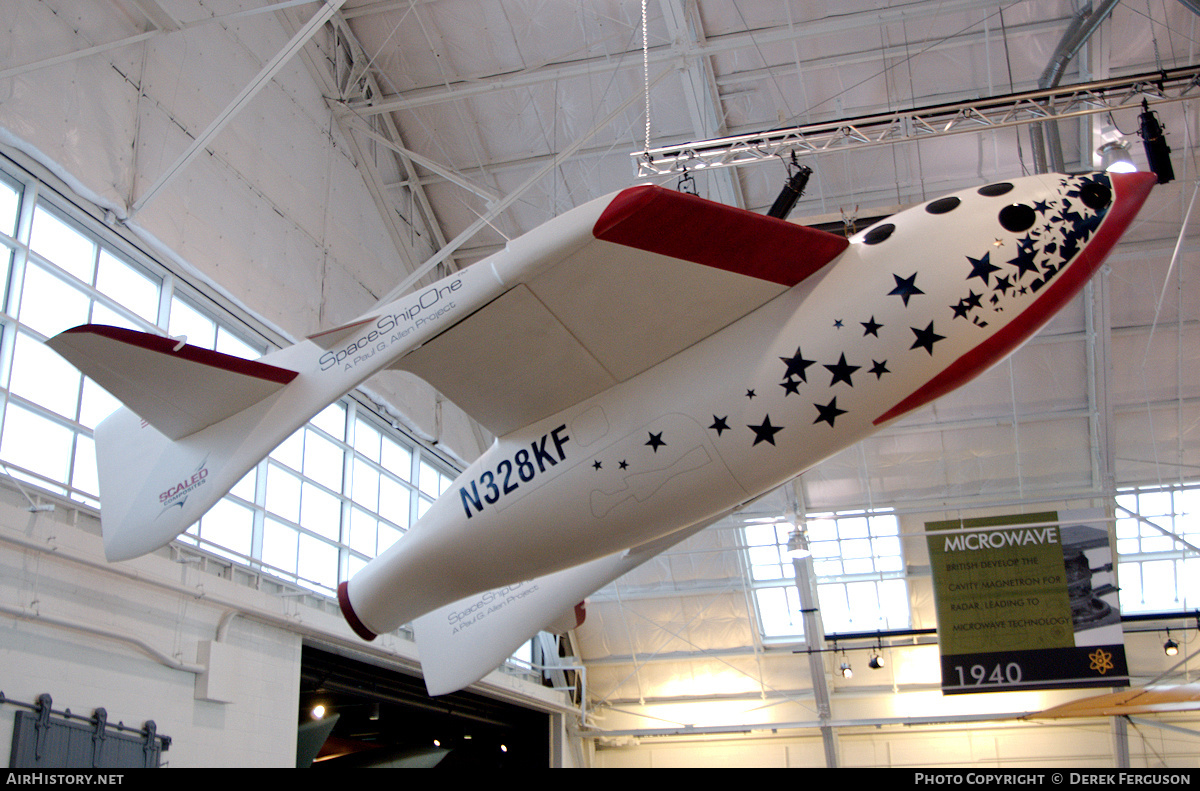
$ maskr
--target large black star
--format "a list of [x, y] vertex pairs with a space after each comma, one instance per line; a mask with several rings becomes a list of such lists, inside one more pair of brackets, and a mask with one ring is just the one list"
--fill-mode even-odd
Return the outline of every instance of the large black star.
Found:
[[748, 426], [755, 434], [755, 439], [753, 446], [765, 441], [775, 446], [774, 436], [783, 428], [773, 426], [770, 421], [769, 414], [764, 419], [763, 423], [757, 426], [753, 425]]
[[853, 383], [851, 379], [852, 373], [860, 368], [860, 366], [852, 366], [847, 364], [844, 353], [840, 357], [838, 364], [824, 366], [832, 373], [831, 386], [841, 381], [853, 387]]
[[914, 332], [916, 339], [910, 349], [923, 348], [932, 356], [933, 345], [946, 337], [934, 333], [932, 320], [927, 327], [923, 330], [914, 327], [910, 329]]
[[879, 380], [884, 373], [891, 373], [886, 367], [886, 360], [882, 361], [877, 361], [873, 360], [873, 366], [869, 371], [869, 373], [875, 374]]
[[803, 358], [801, 348], [797, 347], [795, 356], [790, 358], [784, 357], [778, 358], [788, 366], [783, 378], [788, 378], [795, 376], [801, 380], [807, 382], [805, 372], [807, 368], [816, 362], [815, 360], [807, 360]]
[[963, 299], [963, 303], [969, 308], [978, 308], [982, 306], [981, 301], [981, 295], [969, 290], [969, 296]]
[[667, 445], [662, 439], [662, 431], [656, 434], [651, 432], [649, 441], [644, 444], [651, 446], [656, 454], [658, 448]]
[[709, 428], [716, 431], [720, 437], [724, 430], [727, 430], [730, 428], [727, 422], [727, 416], [723, 417], [718, 417], [713, 414], [714, 422]]
[[864, 328], [864, 337], [867, 335], [872, 335], [878, 338], [878, 330], [882, 328], [884, 325], [877, 323], [873, 315], [868, 322], [859, 322]]
[[960, 300], [957, 304], [950, 306], [954, 313], [954, 318], [962, 317], [969, 318], [969, 308], [965, 300]]
[[1036, 251], [1032, 249], [1021, 249], [1018, 254], [1017, 257], [1007, 262], [1016, 266], [1018, 271], [1016, 276], [1018, 280], [1027, 272], [1031, 272], [1036, 275], [1038, 271], [1036, 260]]
[[846, 410], [842, 410], [837, 408], [835, 396], [828, 405], [822, 405], [814, 403], [820, 415], [814, 420], [814, 424], [821, 422], [826, 422], [833, 428], [836, 417], [846, 413]]
[[907, 278], [902, 278], [898, 275], [892, 274], [896, 282], [896, 287], [888, 295], [898, 295], [902, 297], [905, 306], [907, 306], [911, 296], [924, 294], [924, 292], [915, 286], [915, 278], [918, 273], [915, 273]]
[[789, 378], [779, 384], [785, 389], [785, 397], [792, 394], [798, 394], [799, 392], [800, 381], [789, 377]]
[[979, 276], [987, 286], [990, 274], [1000, 269], [990, 263], [990, 251], [981, 258], [977, 259], [967, 256], [972, 266], [972, 272], [967, 278], [968, 280]]

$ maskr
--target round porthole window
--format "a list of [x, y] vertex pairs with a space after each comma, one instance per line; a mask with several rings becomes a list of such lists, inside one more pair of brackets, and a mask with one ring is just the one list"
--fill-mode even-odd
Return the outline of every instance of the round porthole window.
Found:
[[1007, 193], [1013, 189], [1013, 184], [1006, 182], [1001, 182], [984, 186], [978, 190], [978, 194], [989, 197], [993, 197], [1003, 195]]
[[1002, 226], [1007, 230], [1014, 233], [1022, 232], [1032, 227], [1036, 221], [1036, 213], [1034, 209], [1024, 204], [1012, 204], [1003, 208], [999, 214], [999, 220]]
[[887, 239], [895, 231], [895, 226], [890, 223], [884, 223], [873, 228], [866, 232], [863, 238], [864, 243], [870, 245], [878, 244]]
[[1087, 182], [1080, 188], [1080, 197], [1084, 204], [1090, 208], [1097, 211], [1106, 207], [1111, 201], [1111, 190], [1102, 184], [1091, 182]]
[[933, 201], [926, 205], [925, 209], [929, 214], [939, 215], [947, 213], [951, 211], [960, 205], [961, 201], [958, 197], [950, 196]]

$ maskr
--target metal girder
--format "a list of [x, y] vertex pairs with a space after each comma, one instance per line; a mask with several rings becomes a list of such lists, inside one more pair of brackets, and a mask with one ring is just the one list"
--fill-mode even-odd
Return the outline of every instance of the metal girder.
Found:
[[[709, 56], [783, 42], [794, 42], [801, 46], [806, 42], [819, 42], [832, 35], [906, 21], [911, 22], [964, 11], [988, 11], [1003, 5], [1010, 0], [944, 0], [937, 4], [909, 3], [900, 7], [848, 13], [807, 21], [800, 25], [785, 25], [708, 37], [703, 42], [691, 45], [682, 53], [672, 46], [651, 47], [649, 54], [650, 65], [676, 64], [681, 54], [686, 58]], [[549, 83], [591, 74], [611, 74], [614, 68], [642, 68], [641, 52], [629, 52], [541, 66], [499, 75], [462, 77], [453, 82], [413, 89], [403, 93], [350, 104], [350, 108], [361, 116], [402, 110], [489, 94], [493, 92]], [[395, 10], [392, 3], [381, 3], [378, 10]], [[358, 15], [361, 8], [345, 11], [344, 16]], [[400, 7], [408, 7], [410, 0], [406, 0]]]
[[[705, 36], [697, 7], [694, 3], [681, 0], [661, 0], [661, 7], [673, 48], [684, 54], [686, 66], [679, 71], [683, 92], [695, 134], [712, 137], [727, 132], [720, 98], [710, 56], [703, 52]], [[709, 183], [709, 198], [724, 204], [744, 208], [745, 202], [740, 185], [730, 170], [723, 172]], [[686, 53], [694, 51], [700, 54], [687, 58]]]
[[209, 143], [274, 77], [288, 63], [337, 11], [346, 0], [327, 0], [324, 6], [316, 11], [308, 21], [292, 38], [284, 48], [271, 59], [255, 77], [188, 147], [179, 157], [130, 207], [129, 215], [133, 217], [181, 172], [207, 147]]
[[722, 168], [773, 160], [793, 152], [799, 156], [929, 139], [935, 137], [999, 129], [1138, 107], [1144, 98], [1153, 105], [1200, 97], [1200, 66], [1191, 66], [1172, 70], [963, 102], [929, 106], [924, 108], [687, 143], [630, 153], [638, 177], [666, 176], [704, 168]]

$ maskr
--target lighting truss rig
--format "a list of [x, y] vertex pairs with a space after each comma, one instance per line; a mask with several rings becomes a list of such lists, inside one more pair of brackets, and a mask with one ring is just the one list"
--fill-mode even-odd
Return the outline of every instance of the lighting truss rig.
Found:
[[690, 170], [721, 168], [772, 160], [794, 153], [798, 156], [923, 140], [935, 137], [1055, 121], [1118, 110], [1140, 108], [1143, 99], [1154, 105], [1200, 97], [1200, 65], [1165, 71], [955, 103], [942, 104], [909, 110], [687, 143], [630, 153], [639, 178], [686, 173]]

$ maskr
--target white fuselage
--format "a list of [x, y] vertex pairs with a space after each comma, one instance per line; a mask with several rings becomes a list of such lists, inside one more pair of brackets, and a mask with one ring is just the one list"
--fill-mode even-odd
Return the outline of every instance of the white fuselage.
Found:
[[630, 547], [732, 511], [899, 417], [980, 374], [1025, 341], [1083, 286], [1132, 217], [1122, 213], [1122, 186], [1100, 178], [1051, 175], [1014, 181], [1009, 189], [971, 190], [903, 212], [854, 237], [846, 250], [824, 268], [739, 320], [648, 370], [543, 420], [502, 437], [457, 480], [409, 533], [352, 579], [346, 591], [354, 614], [370, 632], [383, 633], [437, 607], [480, 591], [542, 575]]

